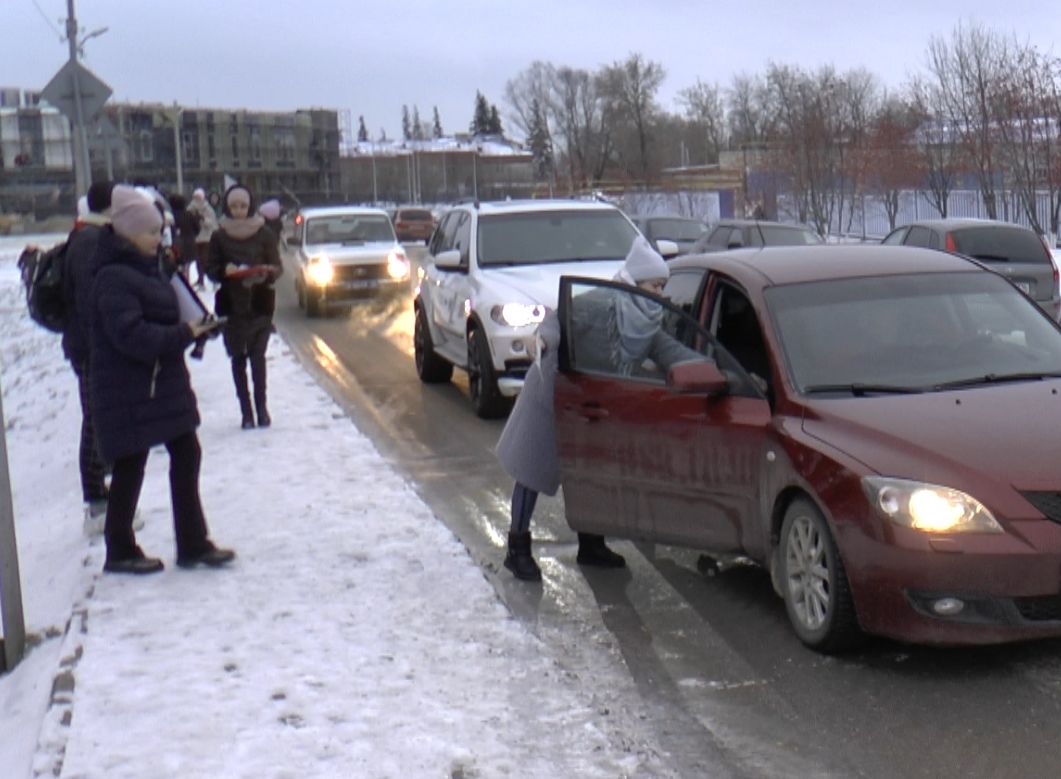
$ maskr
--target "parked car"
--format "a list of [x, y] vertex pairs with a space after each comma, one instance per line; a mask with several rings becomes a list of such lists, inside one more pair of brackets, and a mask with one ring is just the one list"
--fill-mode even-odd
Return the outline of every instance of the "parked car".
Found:
[[748, 247], [814, 245], [823, 243], [821, 237], [812, 229], [803, 225], [757, 220], [731, 219], [722, 219], [709, 232], [696, 241], [689, 253], [715, 252]]
[[665, 215], [636, 215], [631, 217], [633, 222], [654, 247], [657, 247], [657, 241], [661, 239], [674, 242], [678, 248], [678, 254], [688, 253], [693, 247], [697, 240], [703, 236], [708, 230], [707, 225], [699, 220], [679, 216]]
[[[449, 382], [454, 366], [468, 371], [472, 405], [480, 418], [503, 416], [523, 385], [523, 379], [532, 361], [529, 350], [547, 308], [556, 308], [559, 278], [565, 273], [610, 279], [619, 269], [638, 231], [617, 207], [601, 202], [554, 200], [460, 204], [445, 214], [429, 245], [415, 298], [414, 352], [417, 374], [424, 383]], [[663, 242], [662, 249], [672, 256], [678, 249], [672, 243]]]
[[295, 216], [292, 236], [286, 243], [298, 262], [294, 281], [299, 304], [310, 317], [319, 316], [335, 304], [408, 288], [410, 280], [410, 264], [385, 212], [381, 209], [339, 206], [303, 208]]
[[[677, 258], [661, 300], [642, 290], [596, 279], [563, 278], [558, 311], [563, 333], [554, 401], [566, 518], [573, 530], [682, 546], [754, 560], [767, 569], [802, 642], [824, 652], [851, 647], [863, 632], [934, 644], [976, 644], [1061, 635], [1061, 428], [1061, 328], [1003, 278], [965, 257], [921, 249], [840, 245], [737, 251]], [[601, 366], [600, 353], [581, 341], [585, 321], [601, 321], [597, 303], [606, 293], [629, 312], [633, 299], [663, 305], [662, 333], [697, 354], [664, 370], [647, 361], [629, 376]]]
[[427, 243], [433, 232], [435, 225], [431, 210], [424, 208], [414, 208], [402, 207], [396, 209], [393, 216], [394, 227], [399, 241], [423, 241]]
[[1053, 261], [1052, 254], [1041, 237], [1029, 228], [1020, 225], [990, 220], [970, 219], [922, 220], [896, 228], [884, 238], [883, 243], [928, 248], [956, 252], [973, 258], [1005, 276], [1023, 292], [1034, 300], [1056, 320], [1061, 316], [1061, 299], [1058, 270]]

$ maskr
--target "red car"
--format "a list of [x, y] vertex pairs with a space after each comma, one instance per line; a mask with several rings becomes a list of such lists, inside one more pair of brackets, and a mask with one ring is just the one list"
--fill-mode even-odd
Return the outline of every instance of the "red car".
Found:
[[837, 245], [736, 251], [675, 259], [663, 298], [613, 282], [566, 277], [561, 281], [560, 312], [563, 336], [555, 405], [567, 520], [574, 530], [691, 547], [719, 556], [746, 556], [769, 570], [799, 639], [822, 652], [849, 648], [866, 632], [918, 643], [979, 644], [1061, 635], [1061, 328], [1005, 278], [964, 257], [922, 249]]
[[397, 208], [394, 214], [393, 223], [399, 241], [405, 242], [410, 241], [423, 241], [427, 243], [431, 237], [435, 226], [431, 211], [423, 208]]

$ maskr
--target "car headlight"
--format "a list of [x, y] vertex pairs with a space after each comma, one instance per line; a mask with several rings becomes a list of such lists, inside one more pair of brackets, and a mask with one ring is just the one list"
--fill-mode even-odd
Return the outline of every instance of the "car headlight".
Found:
[[331, 282], [334, 277], [334, 268], [326, 254], [310, 259], [310, 263], [307, 268], [307, 273], [312, 283], [319, 286], [324, 286]]
[[508, 303], [506, 304], [493, 306], [491, 310], [491, 317], [496, 323], [514, 327], [521, 327], [542, 322], [546, 312], [546, 307], [539, 304]]
[[387, 272], [390, 278], [397, 281], [407, 279], [410, 273], [410, 266], [404, 254], [396, 251], [391, 251], [387, 257]]
[[1002, 533], [1003, 529], [988, 509], [977, 500], [966, 493], [946, 487], [909, 480], [872, 476], [862, 478], [863, 488], [871, 504], [883, 516], [896, 524], [929, 533]]

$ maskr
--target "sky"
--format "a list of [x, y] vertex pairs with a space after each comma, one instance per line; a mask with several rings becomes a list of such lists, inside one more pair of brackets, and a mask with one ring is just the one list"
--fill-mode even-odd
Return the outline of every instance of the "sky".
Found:
[[[949, 37], [958, 22], [975, 23], [1060, 55], [1061, 15], [1044, 0], [941, 0], [931, 3], [909, 0], [873, 3], [832, 0], [709, 2], [702, 0], [663, 0], [655, 4], [625, 0], [538, 0], [518, 3], [493, 0], [223, 0], [187, 0], [164, 7], [142, 0], [92, 0], [77, 6], [82, 34], [107, 26], [108, 32], [85, 42], [85, 64], [114, 89], [114, 100], [177, 103], [191, 106], [277, 110], [324, 107], [350, 112], [352, 131], [363, 114], [371, 137], [400, 135], [402, 105], [418, 106], [422, 120], [429, 122], [437, 105], [445, 132], [465, 131], [472, 118], [476, 90], [497, 106], [506, 127], [511, 127], [504, 85], [536, 60], [590, 69], [625, 59], [633, 51], [663, 66], [667, 74], [659, 94], [662, 108], [678, 112], [677, 95], [699, 79], [726, 87], [735, 75], [763, 73], [771, 61], [813, 69], [829, 63], [841, 71], [864, 66], [894, 90], [922, 69], [931, 36]], [[66, 0], [2, 0], [0, 15], [0, 85], [40, 89], [64, 62], [68, 51], [60, 39]]]
[[[615, 699], [640, 699], [614, 645], [588, 646], [590, 669], [558, 653], [512, 616], [469, 553], [303, 368], [279, 336], [268, 351], [272, 428], [242, 432], [224, 347], [210, 341], [203, 361], [188, 360], [203, 422], [201, 492], [211, 535], [219, 545], [235, 547], [238, 557], [228, 569], [184, 571], [175, 567], [165, 451], [152, 451], [139, 506], [146, 525], [137, 538], [147, 553], [163, 558], [165, 571], [146, 577], [102, 575], [103, 543], [83, 536], [76, 454], [80, 421], [76, 382], [61, 353], [58, 336], [35, 325], [25, 312], [15, 262], [26, 238], [0, 238], [0, 376], [26, 626], [34, 645], [14, 671], [0, 676], [0, 773], [5, 779], [64, 778], [296, 779], [344, 777], [500, 777], [613, 779], [618, 776], [672, 777], [636, 706], [617, 706]], [[574, 552], [565, 563], [539, 555], [548, 577], [571, 575]], [[589, 583], [574, 576], [576, 596], [593, 599]]]

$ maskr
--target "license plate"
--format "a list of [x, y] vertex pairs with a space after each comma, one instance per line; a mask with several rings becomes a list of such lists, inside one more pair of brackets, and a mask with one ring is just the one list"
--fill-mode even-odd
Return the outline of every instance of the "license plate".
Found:
[[1032, 290], [1030, 282], [1022, 281], [1015, 281], [1014, 283], [1016, 287], [1026, 295], [1031, 295]]
[[349, 289], [373, 289], [378, 287], [379, 283], [377, 279], [358, 279], [356, 280], [350, 280], [343, 282], [344, 286]]

